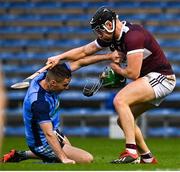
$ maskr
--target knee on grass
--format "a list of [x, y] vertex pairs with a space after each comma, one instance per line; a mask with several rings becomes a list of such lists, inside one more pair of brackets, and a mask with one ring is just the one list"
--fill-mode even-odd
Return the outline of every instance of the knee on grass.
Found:
[[93, 161], [93, 156], [89, 153], [88, 153], [81, 158], [81, 162], [79, 163], [92, 163]]

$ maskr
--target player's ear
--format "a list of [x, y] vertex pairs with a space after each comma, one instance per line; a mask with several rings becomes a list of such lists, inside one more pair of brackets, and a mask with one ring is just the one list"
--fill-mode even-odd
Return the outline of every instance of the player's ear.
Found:
[[50, 83], [51, 86], [56, 86], [57, 84], [58, 83], [54, 80], [51, 80]]
[[105, 23], [105, 26], [108, 28], [112, 29], [113, 25], [111, 21], [107, 20]]

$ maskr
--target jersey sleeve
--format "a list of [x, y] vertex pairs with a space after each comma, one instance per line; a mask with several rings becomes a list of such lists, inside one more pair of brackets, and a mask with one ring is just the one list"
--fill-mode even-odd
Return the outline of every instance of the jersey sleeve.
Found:
[[127, 55], [140, 52], [144, 52], [144, 46], [145, 48], [144, 41], [145, 43], [145, 38], [143, 33], [139, 31], [133, 31], [129, 33], [128, 33], [127, 37], [125, 39], [125, 43], [127, 51]]
[[42, 101], [36, 101], [32, 103], [31, 109], [33, 116], [37, 121], [39, 123], [50, 122], [51, 120], [49, 115], [50, 111], [50, 107], [49, 103], [44, 100]]

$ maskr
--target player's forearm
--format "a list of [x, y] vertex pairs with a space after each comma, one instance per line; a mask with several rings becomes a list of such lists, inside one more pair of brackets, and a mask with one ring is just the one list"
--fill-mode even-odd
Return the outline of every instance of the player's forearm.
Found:
[[98, 54], [100, 55], [87, 56], [83, 59], [79, 60], [79, 64], [81, 67], [96, 63], [101, 61], [110, 60], [111, 60], [111, 56], [108, 54]]
[[55, 153], [58, 158], [62, 161], [64, 160], [62, 159], [67, 159], [67, 158], [64, 152], [60, 146], [60, 145], [54, 133], [52, 132], [53, 133], [48, 133], [46, 134], [46, 138], [49, 144]]
[[128, 78], [134, 80], [138, 78], [140, 76], [138, 75], [134, 72], [133, 71], [128, 69], [129, 68], [122, 69], [124, 68], [119, 68], [119, 70], [117, 70], [117, 74], [118, 73], [126, 78]]
[[86, 45], [76, 48], [70, 50], [62, 54], [58, 55], [58, 59], [61, 60], [70, 60], [75, 61], [81, 59], [85, 57], [93, 54], [100, 50], [100, 48], [98, 48], [94, 42], [94, 41]]
[[114, 71], [119, 74], [125, 77], [126, 78], [133, 79], [131, 80], [136, 80], [139, 76], [140, 73], [135, 70], [132, 70], [132, 69], [128, 67], [124, 68], [121, 68], [118, 64], [112, 63], [111, 62], [111, 66]]
[[83, 47], [78, 47], [80, 48], [76, 48], [68, 51], [64, 53], [57, 56], [57, 58], [60, 60], [58, 61], [63, 60], [70, 60], [74, 61], [82, 58], [86, 55], [83, 51]]
[[70, 63], [70, 67], [72, 71], [75, 71], [82, 67], [92, 64], [102, 61], [106, 60], [110, 60], [111, 59], [111, 55], [109, 54], [104, 54], [106, 55], [102, 54], [104, 55], [100, 55], [86, 56], [85, 58], [75, 61], [74, 61]]

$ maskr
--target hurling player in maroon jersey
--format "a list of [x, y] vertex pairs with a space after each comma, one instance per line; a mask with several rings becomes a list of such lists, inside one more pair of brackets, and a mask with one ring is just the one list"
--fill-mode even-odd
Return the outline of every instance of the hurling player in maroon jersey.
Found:
[[109, 47], [111, 51], [118, 54], [121, 62], [126, 62], [125, 67], [116, 63], [111, 63], [111, 66], [114, 71], [123, 76], [132, 80], [131, 82], [118, 92], [113, 101], [118, 117], [118, 124], [124, 132], [126, 145], [124, 150], [118, 159], [113, 160], [112, 163], [132, 163], [136, 161], [140, 155], [140, 163], [157, 163], [156, 158], [151, 153], [144, 140], [140, 129], [135, 122], [136, 118], [145, 112], [159, 105], [167, 95], [173, 91], [176, 83], [176, 79], [173, 71], [160, 46], [150, 32], [149, 32], [141, 26], [136, 24], [132, 24], [125, 21], [121, 21], [113, 11], [105, 7], [100, 7], [90, 21], [92, 29], [97, 36], [96, 40], [88, 44], [81, 47], [75, 48], [62, 54], [48, 58], [47, 64], [51, 62], [55, 65], [62, 59], [71, 60], [77, 60], [81, 58], [85, 58], [107, 47]]

